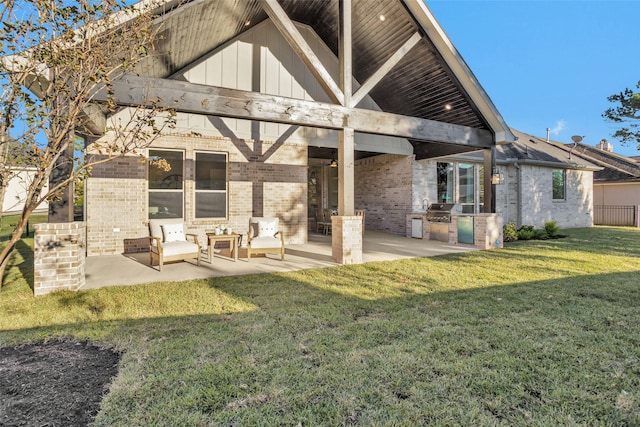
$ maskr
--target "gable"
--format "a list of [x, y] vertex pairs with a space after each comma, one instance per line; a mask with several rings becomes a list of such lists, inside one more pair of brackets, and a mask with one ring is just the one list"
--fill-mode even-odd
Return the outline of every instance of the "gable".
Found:
[[[368, 79], [412, 37], [419, 35], [420, 40], [406, 55], [373, 89], [370, 94], [379, 107], [386, 112], [492, 131], [495, 142], [512, 141], [513, 137], [493, 104], [422, 0], [391, 0], [376, 2], [368, 0], [352, 0], [353, 24], [353, 76], [362, 84]], [[180, 71], [203, 56], [257, 26], [268, 18], [260, 0], [214, 0], [182, 4], [170, 1], [163, 2], [162, 16], [159, 21], [163, 28], [157, 54], [145, 59], [140, 65], [139, 75], [160, 78], [166, 78]], [[308, 26], [336, 57], [338, 53], [339, 12], [338, 1], [318, 0], [279, 0], [278, 4], [291, 20]], [[433, 148], [424, 154], [429, 157], [435, 154]]]
[[[330, 102], [329, 98], [315, 78], [270, 20], [265, 20], [216, 49], [171, 77], [177, 80], [183, 80], [197, 84], [250, 91], [310, 101]], [[249, 120], [230, 118], [215, 118], [202, 115], [181, 113], [178, 117], [178, 129], [222, 136], [232, 134], [237, 138], [257, 140], [278, 140], [285, 134], [288, 142], [303, 142], [312, 147], [337, 148], [337, 132], [332, 130], [264, 122], [258, 123], [258, 128]], [[388, 136], [356, 133], [356, 151], [411, 155], [414, 149], [407, 139]], [[298, 24], [298, 28], [331, 75], [337, 81], [339, 66], [338, 59], [309, 26]], [[358, 105], [362, 108], [377, 111], [382, 111], [370, 97], [366, 96]], [[358, 89], [359, 83], [354, 80], [353, 87]]]

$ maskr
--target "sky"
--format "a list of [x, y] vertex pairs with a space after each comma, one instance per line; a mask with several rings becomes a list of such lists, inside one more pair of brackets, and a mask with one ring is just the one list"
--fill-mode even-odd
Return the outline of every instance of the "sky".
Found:
[[584, 136], [583, 143], [594, 146], [603, 138], [614, 144], [614, 152], [628, 156], [640, 154], [635, 144], [624, 146], [611, 136], [617, 128], [616, 124], [605, 121], [601, 114], [613, 105], [606, 98], [627, 88], [637, 90], [636, 85], [640, 79], [640, 0], [426, 0], [427, 5], [510, 127], [526, 133], [545, 138], [549, 127], [551, 140], [570, 143], [572, 135]]

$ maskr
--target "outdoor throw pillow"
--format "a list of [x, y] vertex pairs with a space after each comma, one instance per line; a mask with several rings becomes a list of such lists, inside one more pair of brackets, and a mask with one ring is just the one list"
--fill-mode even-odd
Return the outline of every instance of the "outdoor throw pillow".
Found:
[[185, 241], [186, 239], [184, 232], [184, 228], [182, 223], [177, 223], [173, 224], [163, 224], [162, 226], [163, 236], [164, 242]]
[[276, 229], [276, 221], [266, 221], [258, 220], [258, 237], [273, 237], [275, 234], [277, 230]]

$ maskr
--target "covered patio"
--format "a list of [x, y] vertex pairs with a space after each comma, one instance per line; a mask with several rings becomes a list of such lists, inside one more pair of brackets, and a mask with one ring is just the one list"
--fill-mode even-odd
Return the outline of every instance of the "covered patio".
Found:
[[[85, 267], [86, 281], [81, 290], [94, 289], [111, 286], [124, 286], [164, 281], [181, 281], [214, 277], [297, 271], [306, 269], [330, 267], [341, 265], [332, 260], [331, 237], [310, 232], [307, 243], [286, 246], [286, 256], [284, 262], [273, 256], [253, 258], [247, 262], [245, 249], [241, 249], [238, 262], [228, 258], [228, 249], [217, 250], [210, 265], [205, 255], [201, 256], [200, 267], [190, 262], [179, 262], [165, 265], [161, 273], [156, 267], [150, 267], [148, 253], [97, 256], [87, 257]], [[474, 246], [454, 245], [432, 240], [415, 239], [374, 231], [367, 231], [363, 239], [363, 262], [389, 261], [402, 259], [426, 257], [477, 250]]]

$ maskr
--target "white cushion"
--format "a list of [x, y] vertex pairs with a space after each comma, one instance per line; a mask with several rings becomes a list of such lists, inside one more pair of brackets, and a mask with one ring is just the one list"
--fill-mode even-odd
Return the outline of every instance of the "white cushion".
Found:
[[275, 227], [277, 232], [279, 229], [279, 218], [275, 217], [250, 217], [249, 224], [249, 233], [252, 238], [258, 236], [259, 232], [258, 227], [259, 226], [258, 221], [271, 221], [275, 222], [276, 226]]
[[186, 237], [184, 231], [184, 227], [182, 223], [176, 224], [162, 224], [163, 240], [164, 242], [168, 242], [185, 241]]
[[258, 220], [258, 238], [265, 237], [273, 237], [277, 231], [277, 223], [274, 221]]
[[267, 236], [265, 237], [257, 237], [252, 239], [250, 243], [251, 248], [254, 249], [279, 248], [282, 246], [281, 239], [271, 236]]
[[169, 242], [162, 245], [163, 249], [163, 256], [168, 257], [176, 255], [188, 254], [192, 253], [197, 254], [198, 252], [198, 245], [192, 242], [188, 241], [176, 241], [172, 242]]
[[181, 218], [165, 218], [161, 219], [149, 219], [149, 229], [151, 237], [156, 237], [162, 240], [163, 236], [162, 226], [166, 224], [183, 224], [184, 220]]

